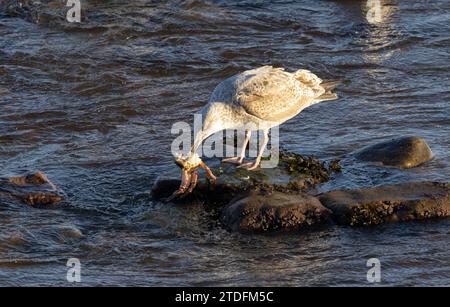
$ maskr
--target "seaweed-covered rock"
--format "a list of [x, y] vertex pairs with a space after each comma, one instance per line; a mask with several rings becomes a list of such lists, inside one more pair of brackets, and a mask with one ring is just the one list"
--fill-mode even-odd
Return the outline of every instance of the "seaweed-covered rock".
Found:
[[233, 199], [224, 209], [221, 216], [222, 223], [228, 230], [245, 232], [252, 231], [291, 230], [296, 230], [309, 228], [312, 226], [323, 224], [330, 220], [330, 210], [326, 209], [316, 197], [305, 193], [294, 194], [290, 194], [278, 192], [269, 193], [258, 191], [251, 191]]
[[319, 160], [313, 156], [305, 157], [298, 154], [285, 151], [280, 151], [280, 167], [286, 170], [291, 176], [296, 177], [300, 177], [309, 178], [311, 184], [316, 184], [326, 182], [330, 180], [330, 176], [332, 172], [341, 172], [341, 167], [338, 160], [331, 161], [327, 164]]
[[17, 201], [27, 204], [33, 207], [42, 208], [46, 208], [51, 207], [64, 199], [64, 193], [60, 190], [41, 172], [38, 172], [25, 175], [24, 176], [12, 177], [8, 179], [0, 179], [0, 203], [2, 200]]
[[[236, 167], [235, 165], [225, 163], [221, 163], [217, 160], [205, 161], [218, 178], [214, 187], [204, 180], [200, 180], [193, 194], [199, 197], [208, 199], [208, 201], [216, 201], [226, 205], [234, 196], [244, 191], [262, 188], [269, 190], [285, 192], [300, 191], [306, 190], [318, 184], [329, 180], [332, 172], [339, 171], [336, 165], [340, 165], [338, 161], [327, 164], [313, 157], [306, 157], [296, 154], [281, 151], [280, 156], [279, 165], [274, 168], [262, 168], [257, 170], [251, 171]], [[180, 172], [179, 168], [174, 167], [172, 172], [158, 177], [153, 186], [152, 191], [152, 196], [156, 199], [161, 199], [169, 196], [180, 186]]]
[[386, 222], [417, 220], [438, 217], [446, 217], [450, 216], [450, 186], [446, 184], [433, 182], [412, 182], [368, 188], [349, 190], [339, 190], [333, 191], [319, 195], [319, 198], [323, 205], [333, 212], [333, 217], [338, 223], [356, 226], [370, 225], [374, 225]]
[[386, 141], [366, 147], [356, 153], [356, 157], [361, 160], [373, 162], [379, 162], [384, 165], [402, 168], [412, 168], [431, 160], [433, 156], [432, 151], [424, 139], [412, 136], [414, 137], [402, 137]]

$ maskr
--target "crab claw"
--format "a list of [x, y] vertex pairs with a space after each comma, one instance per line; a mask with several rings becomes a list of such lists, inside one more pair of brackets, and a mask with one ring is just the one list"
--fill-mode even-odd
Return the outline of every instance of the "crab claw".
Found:
[[191, 180], [191, 176], [187, 170], [183, 169], [182, 174], [182, 178], [181, 183], [179, 189], [166, 199], [167, 202], [171, 201], [176, 198], [184, 195], [186, 191], [189, 187], [190, 190]]
[[199, 167], [200, 167], [205, 170], [207, 177], [208, 180], [213, 184], [215, 184], [217, 177], [213, 174], [211, 170], [204, 162], [200, 162]]
[[166, 199], [167, 202], [174, 200], [176, 198], [183, 198], [193, 192], [198, 182], [198, 169], [199, 167], [205, 170], [207, 179], [210, 183], [215, 184], [216, 180], [216, 176], [212, 172], [208, 166], [199, 158], [197, 154], [193, 154], [187, 157], [183, 157], [182, 155], [178, 155], [174, 158], [176, 163], [182, 170], [182, 178], [180, 186], [178, 190], [174, 192], [171, 196]]
[[182, 197], [186, 196], [188, 194], [192, 193], [196, 186], [198, 181], [198, 172], [196, 168], [192, 173], [191, 175], [189, 187], [186, 193], [185, 194], [180, 197]]

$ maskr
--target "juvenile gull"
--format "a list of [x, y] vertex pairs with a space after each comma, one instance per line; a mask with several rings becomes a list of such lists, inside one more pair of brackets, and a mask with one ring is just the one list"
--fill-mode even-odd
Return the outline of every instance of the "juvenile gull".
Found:
[[[274, 68], [270, 66], [264, 66], [259, 68], [242, 72], [223, 81], [214, 90], [207, 105], [203, 107], [201, 111], [203, 123], [203, 128], [195, 137], [194, 143], [189, 154], [185, 157], [181, 155], [175, 157], [176, 164], [181, 167], [183, 171], [181, 186], [169, 199], [191, 193], [196, 186], [198, 177], [197, 169], [200, 167], [206, 170], [208, 178], [214, 181], [215, 177], [206, 165], [201, 160], [196, 152], [206, 138], [217, 132], [228, 129], [237, 130], [245, 130], [245, 139], [239, 156], [223, 159], [223, 162], [235, 163], [244, 168], [252, 171], [260, 165], [262, 155], [268, 143], [268, 135], [270, 128], [279, 125], [300, 113], [303, 109], [322, 101], [337, 99], [337, 95], [331, 92], [337, 82], [324, 82], [314, 74], [307, 70], [301, 70], [291, 73], [287, 72], [282, 68]], [[260, 147], [255, 162], [243, 163], [246, 147], [250, 139], [252, 130], [263, 130], [263, 141]]]

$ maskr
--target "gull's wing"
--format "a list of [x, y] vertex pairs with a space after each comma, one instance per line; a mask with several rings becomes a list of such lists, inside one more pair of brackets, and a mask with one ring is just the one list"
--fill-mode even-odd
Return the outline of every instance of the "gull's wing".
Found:
[[284, 121], [296, 115], [303, 109], [311, 104], [314, 100], [325, 92], [324, 88], [319, 85], [323, 81], [309, 71], [303, 70], [292, 73], [285, 72], [282, 68], [274, 68], [270, 66], [265, 66], [254, 70], [250, 70], [238, 75], [234, 82], [234, 92], [233, 103], [239, 105], [249, 114], [257, 117], [263, 120], [279, 122]]

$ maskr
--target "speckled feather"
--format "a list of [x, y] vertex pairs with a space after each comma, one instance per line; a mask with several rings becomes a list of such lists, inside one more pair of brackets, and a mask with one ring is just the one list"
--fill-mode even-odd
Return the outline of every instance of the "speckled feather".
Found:
[[312, 104], [326, 91], [320, 84], [322, 80], [312, 73], [306, 70], [300, 70], [293, 73], [286, 72], [283, 68], [274, 68], [271, 66], [264, 66], [260, 68], [243, 72], [225, 80], [216, 87], [210, 99], [210, 102], [221, 102], [242, 107], [245, 112], [262, 120], [268, 121], [283, 122], [296, 115], [302, 110]]
[[275, 68], [271, 66], [264, 66], [259, 68], [242, 72], [223, 81], [214, 90], [207, 105], [203, 109], [204, 128], [212, 133], [225, 129], [240, 129], [249, 125], [255, 125], [257, 129], [267, 129], [280, 124], [295, 116], [307, 107], [318, 102], [338, 98], [324, 87], [321, 79], [314, 74], [307, 70], [301, 70], [291, 73], [287, 72], [282, 68]]

